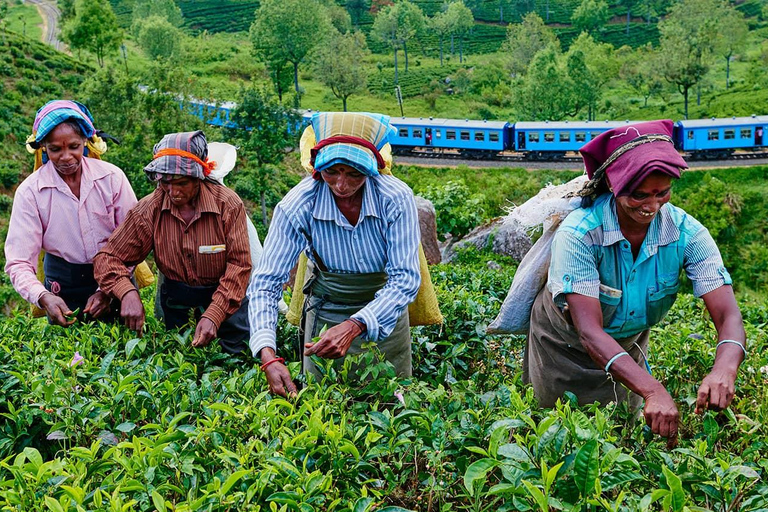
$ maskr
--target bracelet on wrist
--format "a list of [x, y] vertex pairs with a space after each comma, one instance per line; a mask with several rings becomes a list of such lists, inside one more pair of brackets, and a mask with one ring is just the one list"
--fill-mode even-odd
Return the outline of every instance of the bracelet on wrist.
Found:
[[366, 332], [367, 328], [365, 324], [361, 321], [353, 318], [349, 318], [348, 320], [355, 324], [360, 330], [361, 335]]
[[721, 345], [726, 344], [734, 344], [739, 346], [743, 352], [745, 360], [747, 356], [747, 354], [746, 347], [740, 342], [735, 340], [725, 339], [726, 340], [721, 340], [717, 343], [716, 347], [716, 351]]
[[285, 362], [284, 358], [280, 357], [277, 357], [267, 362], [262, 364], [260, 368], [263, 372], [267, 367], [273, 363], [278, 362], [283, 363]]

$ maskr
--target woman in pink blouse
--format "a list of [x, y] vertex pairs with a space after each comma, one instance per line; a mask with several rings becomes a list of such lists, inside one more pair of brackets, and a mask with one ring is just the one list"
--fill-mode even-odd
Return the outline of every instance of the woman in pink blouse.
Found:
[[[124, 173], [117, 167], [98, 159], [107, 147], [96, 130], [90, 113], [84, 105], [73, 101], [58, 100], [47, 103], [37, 113], [33, 127], [33, 133], [27, 141], [28, 148], [36, 157], [35, 172], [23, 181], [16, 190], [5, 247], [6, 270], [15, 289], [25, 300], [44, 309], [51, 323], [66, 326], [74, 322], [73, 310], [81, 309], [81, 315], [104, 319], [116, 313], [107, 296], [99, 290], [93, 275], [92, 259], [137, 201], [136, 197]], [[45, 251], [44, 265], [45, 279], [42, 284], [37, 277], [37, 265], [41, 251]]]

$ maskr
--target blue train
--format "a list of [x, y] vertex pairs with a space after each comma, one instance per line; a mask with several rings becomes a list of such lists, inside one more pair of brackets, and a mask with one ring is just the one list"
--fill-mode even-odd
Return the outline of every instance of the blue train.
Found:
[[[397, 135], [391, 143], [395, 154], [421, 156], [456, 156], [472, 159], [490, 159], [513, 155], [532, 160], [557, 160], [577, 151], [586, 143], [604, 131], [633, 123], [633, 121], [604, 121], [516, 122], [464, 120], [429, 118], [394, 117], [390, 120], [397, 129]], [[674, 137], [676, 147], [691, 159], [718, 159], [731, 157], [736, 151], [751, 152], [768, 147], [765, 131], [768, 127], [768, 115], [746, 117], [716, 118], [675, 122]], [[187, 100], [179, 103], [184, 110], [215, 126], [234, 127], [229, 114], [237, 105], [230, 102], [216, 104]], [[308, 124], [312, 111], [302, 111], [303, 125]]]

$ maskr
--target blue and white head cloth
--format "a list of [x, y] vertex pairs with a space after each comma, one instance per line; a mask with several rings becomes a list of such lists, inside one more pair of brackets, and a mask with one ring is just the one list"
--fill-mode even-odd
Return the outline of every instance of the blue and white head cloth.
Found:
[[316, 143], [311, 151], [312, 157], [311, 162], [315, 178], [319, 179], [319, 173], [336, 164], [346, 164], [369, 176], [378, 176], [382, 170], [389, 167], [381, 151], [396, 133], [396, 129], [391, 125], [389, 116], [380, 114], [348, 112], [321, 112], [313, 115], [311, 119], [311, 128], [314, 132]]

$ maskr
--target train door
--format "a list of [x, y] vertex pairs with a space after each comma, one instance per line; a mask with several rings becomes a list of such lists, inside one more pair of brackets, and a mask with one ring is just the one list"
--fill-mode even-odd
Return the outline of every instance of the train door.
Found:
[[431, 128], [427, 127], [425, 130], [425, 145], [427, 146], [431, 146], [432, 144], [432, 132]]
[[525, 132], [521, 131], [519, 132], [518, 133], [518, 149], [523, 150], [521, 149], [525, 149], [526, 145], [526, 141]]
[[763, 127], [759, 126], [755, 128], [755, 146], [763, 146]]

